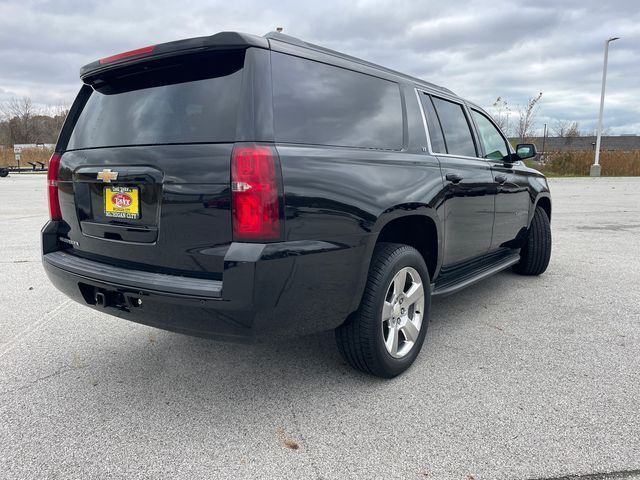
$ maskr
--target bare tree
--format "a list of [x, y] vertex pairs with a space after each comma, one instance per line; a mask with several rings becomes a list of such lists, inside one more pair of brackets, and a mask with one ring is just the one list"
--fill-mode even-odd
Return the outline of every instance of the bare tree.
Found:
[[499, 128], [508, 135], [510, 127], [509, 122], [509, 118], [511, 114], [511, 110], [509, 105], [506, 100], [499, 96], [492, 105], [493, 109], [493, 118]]
[[4, 112], [0, 108], [0, 150], [2, 145], [6, 145], [11, 144], [11, 136], [9, 126], [9, 122]]
[[0, 110], [3, 114], [5, 118], [21, 117], [26, 116], [28, 117], [34, 114], [34, 108], [31, 99], [28, 97], [24, 97], [20, 99], [14, 97], [8, 101], [0, 105]]
[[13, 98], [0, 106], [0, 110], [8, 123], [9, 136], [11, 143], [36, 143], [38, 134], [34, 118], [37, 112], [30, 98], [24, 97], [21, 99]]
[[575, 121], [570, 124], [570, 125], [566, 133], [566, 137], [572, 138], [579, 137], [581, 136], [581, 132], [579, 126], [579, 122]]
[[564, 138], [566, 135], [566, 133], [569, 128], [569, 121], [565, 120], [559, 120], [554, 123], [553, 131], [556, 137]]
[[14, 98], [0, 105], [0, 143], [8, 145], [30, 143], [55, 143], [69, 110], [68, 106], [59, 105], [42, 108], [34, 106], [30, 98], [26, 97], [21, 99]]
[[49, 106], [46, 111], [46, 120], [43, 133], [48, 140], [48, 143], [52, 143], [56, 141], [68, 114], [70, 109], [69, 105], [63, 104], [59, 104], [54, 106]]
[[542, 96], [542, 91], [537, 96], [529, 98], [526, 105], [522, 105], [518, 106], [518, 122], [516, 126], [516, 133], [522, 142], [534, 136], [535, 119], [538, 109], [539, 102]]
[[571, 138], [580, 137], [582, 134], [580, 130], [579, 123], [576, 121], [572, 122], [565, 120], [560, 120], [555, 123], [554, 132], [557, 137], [566, 138]]

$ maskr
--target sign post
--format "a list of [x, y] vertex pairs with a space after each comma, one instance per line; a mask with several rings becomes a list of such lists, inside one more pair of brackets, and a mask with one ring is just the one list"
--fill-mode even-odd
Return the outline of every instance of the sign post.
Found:
[[15, 159], [17, 163], [18, 171], [19, 174], [20, 172], [20, 166], [21, 154], [22, 148], [18, 146], [14, 146], [14, 151]]

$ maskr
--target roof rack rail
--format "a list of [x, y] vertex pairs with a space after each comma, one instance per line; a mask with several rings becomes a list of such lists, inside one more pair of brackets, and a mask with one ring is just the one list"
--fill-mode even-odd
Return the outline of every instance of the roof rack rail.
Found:
[[387, 73], [399, 76], [417, 83], [428, 86], [433, 89], [438, 90], [456, 96], [456, 94], [447, 88], [431, 83], [416, 77], [411, 76], [377, 64], [327, 48], [307, 42], [298, 38], [278, 32], [271, 31], [262, 36], [263, 38], [293, 45], [323, 53], [366, 66], [381, 70]]

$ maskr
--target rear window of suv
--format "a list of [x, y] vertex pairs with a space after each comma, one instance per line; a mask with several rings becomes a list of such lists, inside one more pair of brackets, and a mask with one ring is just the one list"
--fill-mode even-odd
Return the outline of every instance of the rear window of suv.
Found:
[[151, 62], [132, 71], [123, 69], [95, 86], [76, 123], [68, 144], [68, 150], [101, 147], [136, 145], [235, 141], [237, 112], [239, 107], [242, 70], [244, 62], [244, 52], [214, 52], [181, 57], [170, 60]]
[[370, 148], [375, 149], [400, 150], [403, 145], [403, 118], [399, 84], [384, 79], [326, 64], [284, 54], [272, 52], [274, 118], [275, 137], [277, 142]]

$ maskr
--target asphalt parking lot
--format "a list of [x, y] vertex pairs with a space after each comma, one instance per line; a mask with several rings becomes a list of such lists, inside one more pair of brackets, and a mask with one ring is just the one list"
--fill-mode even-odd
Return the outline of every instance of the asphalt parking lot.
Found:
[[488, 479], [609, 478], [640, 478], [640, 178], [552, 179], [554, 248], [549, 271], [539, 278], [528, 278], [505, 272], [453, 296], [434, 300], [426, 344], [414, 367], [398, 379], [383, 381], [354, 372], [339, 358], [330, 333], [274, 345], [233, 345], [192, 338], [129, 323], [70, 302], [49, 284], [40, 263], [39, 230], [47, 218], [44, 176], [14, 175], [0, 180], [0, 478], [309, 478]]

